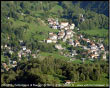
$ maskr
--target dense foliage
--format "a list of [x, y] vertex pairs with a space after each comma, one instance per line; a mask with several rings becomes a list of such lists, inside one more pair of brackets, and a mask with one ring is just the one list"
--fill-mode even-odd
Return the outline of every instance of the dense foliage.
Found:
[[[70, 62], [67, 62], [63, 60], [55, 59], [51, 56], [47, 57], [45, 59], [41, 60], [39, 58], [33, 59], [31, 59], [31, 60], [27, 62], [23, 62], [19, 63], [19, 65], [15, 68], [12, 70], [11, 70], [7, 73], [2, 73], [1, 76], [1, 82], [4, 83], [12, 84], [16, 83], [23, 84], [34, 84], [32, 83], [39, 84], [39, 83], [42, 84], [53, 84], [64, 83], [66, 79], [67, 80], [70, 80], [74, 82], [80, 81], [91, 80], [95, 80], [93, 81], [99, 80], [101, 79], [101, 75], [104, 73], [108, 74], [109, 69], [108, 68], [108, 64], [105, 63], [101, 64], [96, 63], [94, 64], [74, 64]], [[51, 75], [55, 78], [52, 79], [48, 76]], [[61, 76], [61, 80], [60, 78]]]

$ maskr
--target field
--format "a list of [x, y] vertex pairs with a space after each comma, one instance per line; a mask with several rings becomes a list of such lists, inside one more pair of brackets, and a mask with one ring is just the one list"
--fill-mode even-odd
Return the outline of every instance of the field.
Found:
[[[13, 19], [9, 19], [12, 20], [14, 24], [12, 26], [15, 28], [26, 25], [26, 23], [29, 27], [29, 30], [28, 28], [24, 34], [24, 39], [26, 40], [30, 40], [28, 39], [33, 38], [39, 40], [43, 40], [47, 38], [48, 38], [48, 32], [56, 32], [56, 33], [59, 31], [48, 27], [48, 25], [44, 24], [46, 25], [43, 24], [41, 19], [40, 18], [39, 23], [35, 22], [37, 23], [33, 22], [34, 23], [28, 23], [20, 20], [14, 21]], [[36, 18], [34, 17], [34, 19], [38, 19]]]
[[71, 58], [63, 56], [57, 53], [57, 52], [54, 53], [42, 52], [39, 54], [42, 56], [52, 56], [56, 58], [57, 59], [62, 59], [67, 61]]
[[102, 29], [94, 28], [96, 29], [88, 30], [82, 30], [79, 32], [84, 33], [89, 35], [102, 37], [108, 36], [108, 30], [106, 29]]

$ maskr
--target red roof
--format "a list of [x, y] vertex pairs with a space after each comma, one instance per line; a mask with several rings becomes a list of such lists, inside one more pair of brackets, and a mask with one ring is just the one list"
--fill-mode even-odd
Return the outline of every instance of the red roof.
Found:
[[66, 80], [66, 82], [72, 82], [70, 80]]

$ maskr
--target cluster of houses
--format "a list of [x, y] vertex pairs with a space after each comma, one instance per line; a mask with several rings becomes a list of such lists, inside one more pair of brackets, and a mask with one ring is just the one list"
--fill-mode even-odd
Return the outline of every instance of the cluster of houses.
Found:
[[[88, 50], [88, 52], [84, 52], [85, 55], [88, 55], [88, 58], [96, 58], [100, 57], [101, 52], [104, 51], [103, 58], [105, 61], [106, 59], [106, 52], [104, 48], [103, 44], [96, 44], [92, 41], [89, 39], [84, 38], [84, 37], [81, 33], [79, 37], [77, 34], [78, 40], [73, 40], [74, 33], [75, 34], [76, 34], [73, 30], [75, 26], [75, 24], [69, 24], [69, 22], [59, 22], [58, 19], [48, 18], [48, 23], [50, 27], [54, 29], [58, 29], [60, 31], [56, 34], [52, 32], [50, 33], [49, 34], [49, 38], [45, 41], [48, 43], [57, 43], [57, 42], [59, 39], [63, 41], [64, 42], [66, 42], [67, 41], [69, 45], [72, 45], [74, 47], [81, 46], [84, 50]], [[56, 44], [55, 47], [56, 48], [60, 50], [66, 49], [62, 47], [61, 44]], [[81, 45], [79, 41], [80, 40], [82, 40], [87, 42], [88, 44], [88, 46]], [[70, 54], [71, 56], [69, 57], [73, 57], [74, 55], [78, 55], [75, 50], [73, 52], [72, 50]], [[81, 21], [85, 21], [84, 16], [83, 18], [83, 14], [80, 14]]]
[[94, 42], [89, 39], [84, 38], [83, 35], [80, 35], [79, 38], [80, 39], [87, 42], [88, 45], [87, 46], [81, 45], [83, 48], [83, 49], [89, 51], [85, 54], [90, 56], [89, 57], [89, 58], [93, 58], [91, 59], [100, 57], [101, 53], [103, 52], [105, 53], [101, 56], [103, 56], [103, 60], [106, 60], [106, 56], [107, 52], [106, 52], [103, 44], [102, 43], [98, 43], [98, 44]]
[[[20, 43], [21, 48], [17, 53], [17, 57], [19, 61], [20, 61], [22, 57], [27, 57], [25, 58], [29, 59], [31, 55], [34, 59], [35, 58], [37, 57], [37, 52], [38, 54], [39, 50], [36, 51], [36, 53], [32, 53], [32, 51], [22, 44], [24, 43], [23, 40], [19, 40], [19, 45]], [[7, 71], [11, 68], [16, 67], [18, 62], [16, 61], [18, 60], [12, 60], [9, 56], [8, 59], [9, 63], [4, 62], [2, 63], [2, 67], [1, 72]], [[6, 44], [4, 45], [5, 46], [1, 45], [1, 49], [7, 50], [3, 52], [4, 56], [7, 56], [8, 54], [12, 55], [14, 52], [14, 51], [11, 46], [10, 46]]]
[[74, 29], [75, 25], [76, 24], [69, 24], [69, 22], [60, 22], [60, 24], [57, 18], [56, 20], [52, 18], [48, 18], [48, 23], [51, 28], [55, 29], [59, 29], [59, 30], [58, 34], [50, 33], [49, 34], [49, 38], [45, 41], [48, 43], [57, 43], [57, 40], [62, 39], [63, 39], [64, 43], [67, 39], [69, 39], [73, 37], [73, 33], [75, 32], [71, 31]]

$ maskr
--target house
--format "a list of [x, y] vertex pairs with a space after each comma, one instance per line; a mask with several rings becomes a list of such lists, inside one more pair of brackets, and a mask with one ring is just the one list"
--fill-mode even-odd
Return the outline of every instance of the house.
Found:
[[17, 66], [17, 62], [15, 61], [13, 61], [12, 67], [13, 67]]
[[64, 31], [60, 31], [58, 34], [58, 39], [60, 39], [64, 37], [65, 36], [65, 32]]
[[49, 35], [53, 35], [53, 32], [50, 32]]
[[105, 47], [103, 45], [103, 44], [99, 44], [99, 48]]
[[80, 46], [80, 44], [78, 40], [75, 40], [75, 46]]
[[22, 48], [25, 52], [26, 49], [26, 46], [22, 46]]
[[62, 44], [56, 44], [55, 47], [56, 48], [60, 50], [62, 50], [63, 49], [61, 45]]
[[105, 52], [103, 55], [103, 60], [106, 60], [107, 58]]
[[75, 25], [76, 24], [71, 24], [70, 27], [70, 29], [74, 29]]
[[57, 41], [57, 35], [55, 34], [53, 34], [48, 37], [52, 40], [56, 39]]
[[3, 45], [1, 45], [1, 49], [3, 49]]
[[70, 84], [72, 82], [69, 80], [65, 80], [65, 84]]
[[76, 29], [79, 31], [79, 28]]
[[58, 26], [54, 25], [51, 27], [54, 29], [58, 29]]
[[72, 30], [68, 29], [67, 31], [66, 29], [66, 34], [69, 35], [71, 35], [72, 34]]
[[96, 54], [92, 54], [90, 55], [92, 59], [95, 58], [97, 58], [99, 55], [98, 54], [94, 55]]
[[91, 45], [91, 50], [96, 50], [98, 47], [95, 45]]
[[4, 47], [7, 48], [7, 44], [6, 43]]
[[60, 25], [60, 29], [61, 29], [69, 25], [69, 23], [67, 22], [61, 22]]
[[71, 29], [69, 28], [71, 27], [67, 26], [63, 28], [66, 30]]
[[52, 41], [49, 37], [46, 42], [48, 43], [52, 43]]
[[10, 17], [6, 18], [9, 19], [10, 19]]
[[92, 59], [96, 56], [93, 54], [90, 55]]
[[104, 51], [106, 49], [104, 47], [100, 47], [102, 48], [100, 49]]

